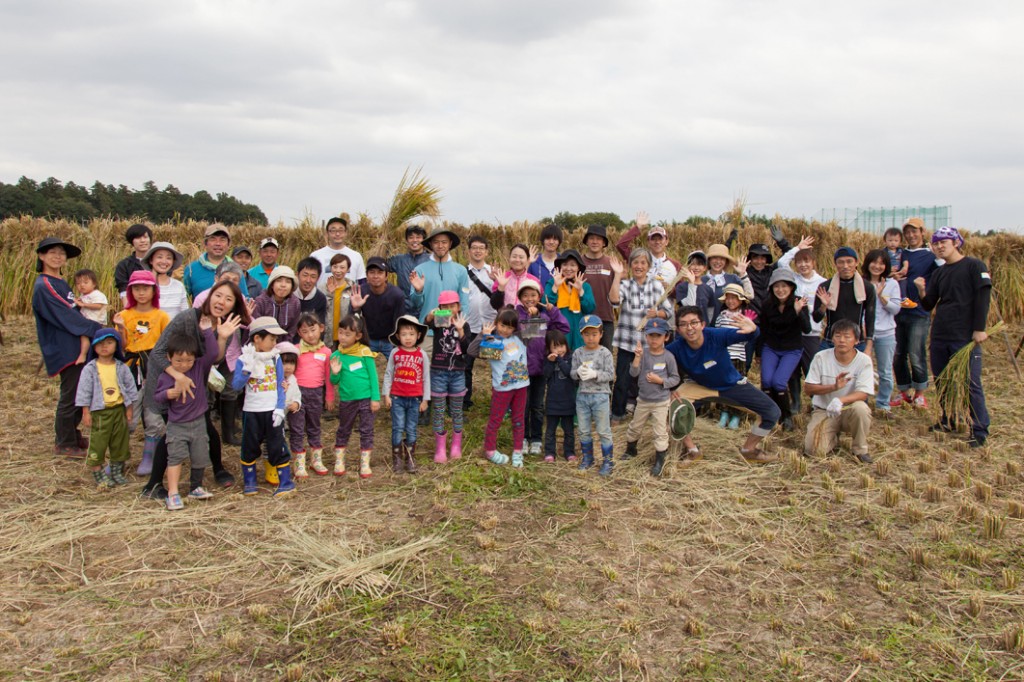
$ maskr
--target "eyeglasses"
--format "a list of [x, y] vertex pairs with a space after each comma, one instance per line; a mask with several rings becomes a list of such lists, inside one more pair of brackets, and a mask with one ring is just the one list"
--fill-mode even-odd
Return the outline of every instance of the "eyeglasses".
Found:
[[700, 327], [702, 324], [702, 322], [698, 320], [690, 322], [680, 322], [677, 326], [681, 329], [692, 329]]

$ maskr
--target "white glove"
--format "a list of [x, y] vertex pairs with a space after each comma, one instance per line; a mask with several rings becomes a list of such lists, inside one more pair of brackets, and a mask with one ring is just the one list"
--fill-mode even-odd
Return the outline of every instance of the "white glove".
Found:
[[578, 373], [579, 377], [583, 380], [591, 380], [597, 376], [597, 371], [589, 366], [583, 365], [578, 369]]
[[836, 417], [840, 416], [843, 406], [843, 404], [839, 398], [833, 398], [830, 402], [826, 409], [828, 415], [832, 417]]
[[284, 410], [280, 409], [273, 409], [272, 423], [275, 428], [280, 426], [284, 423], [285, 415]]
[[238, 361], [241, 362], [243, 370], [251, 374], [255, 365], [256, 360], [255, 355], [256, 354], [255, 347], [251, 344], [246, 344], [242, 349]]

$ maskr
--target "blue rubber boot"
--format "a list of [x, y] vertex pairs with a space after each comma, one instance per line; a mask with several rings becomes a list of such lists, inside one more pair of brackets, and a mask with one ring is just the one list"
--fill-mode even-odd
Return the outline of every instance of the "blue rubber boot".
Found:
[[242, 463], [243, 483], [243, 495], [254, 495], [258, 493], [258, 488], [256, 467], [255, 463], [249, 464]]
[[582, 455], [580, 463], [577, 468], [580, 470], [585, 470], [590, 468], [594, 465], [593, 446], [593, 441], [581, 441], [580, 446]]
[[277, 467], [277, 471], [279, 479], [279, 483], [273, 495], [276, 498], [282, 497], [292, 493], [296, 490], [296, 485], [292, 477], [290, 463], [285, 464]]
[[614, 468], [613, 453], [613, 445], [608, 445], [606, 446], [602, 444], [602, 463], [599, 471], [599, 475], [604, 476], [610, 476]]
[[719, 428], [725, 429], [728, 425], [730, 419], [730, 415], [728, 411], [722, 410], [718, 424]]

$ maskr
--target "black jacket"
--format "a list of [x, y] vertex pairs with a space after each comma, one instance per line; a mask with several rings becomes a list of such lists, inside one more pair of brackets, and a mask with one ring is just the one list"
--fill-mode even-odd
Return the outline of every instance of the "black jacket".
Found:
[[571, 355], [567, 354], [554, 361], [545, 358], [543, 366], [543, 375], [547, 383], [546, 415], [573, 415], [576, 411], [575, 403], [576, 383], [570, 376], [571, 368]]

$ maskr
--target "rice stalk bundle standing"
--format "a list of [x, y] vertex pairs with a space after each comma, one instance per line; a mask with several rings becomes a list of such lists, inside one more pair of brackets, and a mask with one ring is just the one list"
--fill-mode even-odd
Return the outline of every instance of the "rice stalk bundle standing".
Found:
[[[971, 416], [970, 385], [970, 372], [971, 354], [976, 344], [972, 342], [967, 344], [954, 354], [944, 369], [936, 379], [939, 408], [945, 411], [950, 425], [959, 430], [968, 428], [972, 422]], [[990, 337], [1002, 331], [1005, 325], [1001, 322], [986, 330], [986, 334]]]

